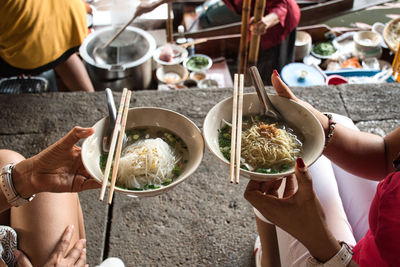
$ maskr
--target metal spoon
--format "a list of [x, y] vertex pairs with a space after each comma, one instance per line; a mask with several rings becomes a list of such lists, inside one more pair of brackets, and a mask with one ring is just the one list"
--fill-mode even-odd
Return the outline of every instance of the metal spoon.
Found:
[[277, 109], [275, 108], [270, 100], [266, 91], [265, 92], [265, 87], [263, 83], [259, 73], [257, 67], [253, 66], [249, 68], [249, 72], [252, 79], [253, 85], [254, 85], [257, 92], [258, 97], [260, 101], [264, 107], [264, 114], [278, 121], [284, 121], [284, 119]]
[[[116, 118], [116, 108], [111, 89], [107, 88], [108, 89], [105, 89], [107, 99], [107, 103], [109, 112], [109, 126], [107, 130], [107, 134], [103, 137], [103, 152], [109, 152], [110, 145], [112, 137], [112, 134], [115, 126]], [[128, 139], [126, 135], [125, 133], [123, 142], [122, 147], [123, 148], [126, 146]]]

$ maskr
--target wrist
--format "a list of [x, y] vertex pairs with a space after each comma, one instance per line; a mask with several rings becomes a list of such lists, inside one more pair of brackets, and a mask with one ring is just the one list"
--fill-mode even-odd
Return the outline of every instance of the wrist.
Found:
[[33, 164], [31, 159], [27, 159], [22, 161], [15, 165], [13, 169], [12, 176], [13, 182], [15, 189], [20, 196], [24, 198], [28, 198], [35, 194], [39, 192], [36, 188], [33, 179], [34, 179], [33, 170]]

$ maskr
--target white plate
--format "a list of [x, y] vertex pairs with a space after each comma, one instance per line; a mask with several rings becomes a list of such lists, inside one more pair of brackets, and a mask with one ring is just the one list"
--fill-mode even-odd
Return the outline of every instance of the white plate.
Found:
[[338, 48], [333, 54], [329, 55], [326, 56], [315, 53], [313, 50], [315, 46], [316, 45], [313, 45], [311, 50], [311, 54], [316, 57], [322, 59], [332, 59], [336, 58], [339, 53], [339, 52]]
[[[187, 58], [188, 54], [188, 51], [184, 48], [180, 46], [173, 44], [165, 44], [165, 45], [158, 47], [154, 53], [153, 58], [155, 61], [161, 65], [173, 65], [180, 64], [183, 60]], [[160, 54], [166, 45], [171, 46], [171, 47], [173, 51], [176, 56], [172, 58], [173, 59], [169, 62], [164, 61], [160, 59], [159, 58]]]
[[[213, 63], [212, 60], [209, 56], [202, 54], [195, 54], [191, 56], [190, 56], [184, 60], [183, 65], [186, 68], [190, 71], [204, 71], [210, 69]], [[193, 57], [203, 57], [208, 59], [208, 65], [203, 68], [198, 69], [196, 68], [192, 68], [186, 65]]]

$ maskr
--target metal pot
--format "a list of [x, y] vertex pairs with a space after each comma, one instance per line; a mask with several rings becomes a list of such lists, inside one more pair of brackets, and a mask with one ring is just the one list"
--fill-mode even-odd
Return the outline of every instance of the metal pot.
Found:
[[104, 90], [107, 86], [114, 90], [122, 90], [122, 86], [132, 90], [148, 89], [152, 81], [152, 63], [151, 59], [156, 48], [156, 43], [153, 36], [141, 29], [129, 26], [124, 31], [121, 35], [106, 48], [102, 50], [102, 46], [118, 29], [111, 27], [97, 30], [89, 35], [84, 41], [80, 48], [80, 52], [92, 81], [96, 90]]

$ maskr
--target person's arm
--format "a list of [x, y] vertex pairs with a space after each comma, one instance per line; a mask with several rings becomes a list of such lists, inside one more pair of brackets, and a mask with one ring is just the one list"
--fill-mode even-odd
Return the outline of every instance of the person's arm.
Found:
[[[273, 191], [275, 181], [269, 182], [262, 182], [251, 180], [248, 184], [244, 196], [264, 217], [282, 229], [290, 234], [304, 245], [315, 259], [323, 263], [329, 261], [341, 248], [340, 244], [329, 230], [325, 220], [325, 215], [321, 205], [313, 189], [311, 176], [302, 159], [300, 158], [296, 161], [295, 170], [295, 176], [287, 177], [286, 186], [283, 197], [279, 199]], [[347, 266], [358, 266], [352, 259]], [[298, 188], [295, 192], [295, 179], [297, 179]]]
[[270, 28], [276, 25], [281, 22], [280, 21], [278, 15], [275, 13], [270, 13], [265, 16], [261, 18], [261, 20], [256, 23], [254, 22], [254, 18], [253, 16], [250, 20], [250, 31], [255, 34], [257, 35], [261, 35], [265, 34], [268, 30]]
[[174, 0], [161, 0], [151, 1], [143, 0], [145, 1], [140, 1], [140, 3], [135, 12], [135, 16], [137, 17], [149, 12], [150, 12], [159, 6], [165, 3], [168, 3], [176, 1]]
[[[23, 160], [17, 163], [14, 167], [11, 174], [12, 182], [16, 192], [23, 198], [27, 199], [33, 195], [42, 192], [78, 192], [90, 189], [99, 188], [101, 185], [90, 176], [84, 167], [81, 158], [81, 149], [75, 145], [80, 139], [89, 137], [95, 131], [91, 128], [74, 127], [68, 134], [49, 147], [38, 154], [28, 159]], [[1, 212], [11, 207], [4, 194], [3, 190], [0, 190], [0, 212]]]
[[[389, 134], [384, 138], [377, 135], [350, 129], [339, 124], [336, 124], [333, 134], [328, 145], [324, 150], [324, 154], [333, 162], [350, 173], [372, 180], [379, 180], [384, 178], [389, 172], [393, 170], [392, 161], [395, 155], [400, 149], [400, 130], [398, 129]], [[320, 122], [326, 134], [328, 133], [329, 125], [329, 121], [327, 117], [309, 104], [297, 98], [280, 78], [278, 73], [274, 72], [271, 77], [272, 83], [278, 95], [289, 98], [300, 103], [308, 108], [317, 118]]]

